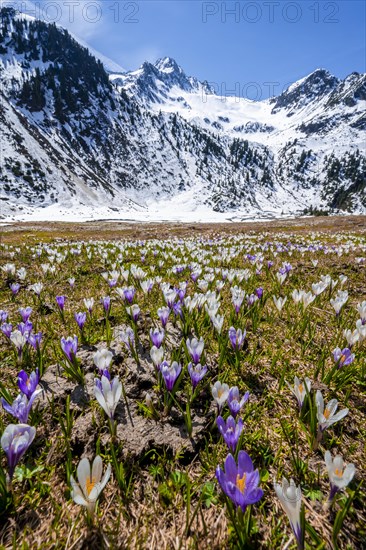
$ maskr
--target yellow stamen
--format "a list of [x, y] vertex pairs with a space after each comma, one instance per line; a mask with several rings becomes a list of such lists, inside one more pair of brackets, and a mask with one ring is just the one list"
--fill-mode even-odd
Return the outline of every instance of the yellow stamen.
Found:
[[336, 469], [335, 472], [334, 472], [337, 477], [342, 477], [343, 475], [343, 470]]
[[88, 477], [88, 478], [86, 482], [86, 491], [89, 496], [94, 487], [96, 483], [95, 478]]
[[222, 389], [221, 389], [219, 390], [218, 391], [218, 396], [220, 399], [223, 393], [224, 393]]
[[340, 359], [341, 364], [342, 363], [346, 360], [346, 356], [343, 354]]
[[237, 488], [238, 488], [243, 494], [246, 486], [246, 473], [244, 473], [242, 478], [240, 478], [239, 474], [237, 474], [236, 483]]
[[330, 414], [330, 410], [327, 409], [327, 407], [324, 411], [324, 416], [327, 420], [329, 418]]
[[302, 393], [304, 388], [303, 384], [299, 384], [298, 389], [300, 393]]

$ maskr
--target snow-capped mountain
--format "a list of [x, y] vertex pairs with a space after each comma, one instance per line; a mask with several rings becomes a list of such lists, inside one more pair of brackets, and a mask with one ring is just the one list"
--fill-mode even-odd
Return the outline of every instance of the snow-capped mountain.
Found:
[[366, 211], [366, 166], [364, 132], [365, 128], [366, 76], [354, 73], [341, 81], [322, 68], [294, 84], [278, 97], [256, 102], [240, 98], [218, 96], [210, 84], [188, 76], [175, 60], [166, 57], [153, 64], [145, 62], [138, 70], [130, 72], [112, 72], [64, 29], [17, 13], [8, 7], [1, 10], [0, 51], [1, 100], [0, 105], [1, 156], [0, 177], [0, 214], [4, 217], [15, 216], [64, 217], [147, 219], [236, 219], [327, 210], [358, 212]]

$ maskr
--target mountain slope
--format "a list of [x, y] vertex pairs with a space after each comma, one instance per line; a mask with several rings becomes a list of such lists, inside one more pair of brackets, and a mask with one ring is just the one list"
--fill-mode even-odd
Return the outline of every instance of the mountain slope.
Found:
[[155, 64], [145, 63], [136, 72], [107, 74], [104, 65], [64, 29], [20, 15], [8, 8], [1, 10], [0, 56], [1, 102], [0, 112], [1, 150], [1, 180], [0, 205], [2, 217], [31, 213], [42, 207], [41, 216], [69, 212], [71, 217], [84, 213], [85, 217], [182, 218], [212, 217], [214, 212], [231, 219], [249, 216], [290, 214], [312, 208], [360, 211], [366, 208], [363, 133], [365, 122], [365, 75], [352, 74], [342, 82], [323, 70], [319, 70], [291, 87], [277, 98], [261, 102], [218, 97], [209, 85], [185, 74], [182, 68], [171, 58], [159, 59]]

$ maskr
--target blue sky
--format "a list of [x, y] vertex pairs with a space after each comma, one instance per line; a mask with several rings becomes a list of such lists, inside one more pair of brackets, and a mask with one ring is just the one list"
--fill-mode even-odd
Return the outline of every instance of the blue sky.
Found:
[[[307, 0], [288, 1], [282, 0], [232, 1], [167, 0], [163, 1], [147, 0], [140, 1], [122, 0], [38, 0], [38, 4], [46, 7], [49, 20], [57, 20], [96, 49], [127, 69], [136, 69], [144, 60], [153, 61], [160, 57], [171, 56], [183, 67], [186, 73], [216, 84], [218, 90], [236, 93], [239, 87], [241, 95], [254, 99], [280, 93], [287, 85], [322, 66], [341, 78], [354, 71], [365, 72], [365, 29], [366, 25], [365, 4], [362, 0], [341, 0], [337, 1]], [[21, 5], [21, 0], [5, 2]], [[55, 8], [56, 2], [60, 9]]]

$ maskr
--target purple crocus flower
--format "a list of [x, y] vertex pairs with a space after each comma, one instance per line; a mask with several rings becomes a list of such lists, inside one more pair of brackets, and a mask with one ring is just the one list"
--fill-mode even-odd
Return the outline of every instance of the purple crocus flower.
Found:
[[78, 325], [80, 330], [82, 331], [86, 321], [86, 313], [84, 312], [74, 313], [75, 322], [76, 321]]
[[36, 433], [36, 429], [26, 424], [10, 424], [5, 429], [1, 438], [1, 446], [7, 456], [10, 480], [12, 479], [14, 472], [16, 466], [33, 441]]
[[4, 311], [5, 310], [0, 310], [0, 321], [1, 323], [5, 323], [7, 321], [8, 317], [8, 312]]
[[238, 350], [242, 349], [243, 346], [245, 341], [246, 334], [246, 330], [242, 331], [241, 329], [237, 329], [237, 331], [234, 327], [230, 327], [229, 331], [228, 332], [230, 341], [232, 346], [234, 350]]
[[240, 400], [240, 396], [238, 387], [234, 386], [235, 387], [230, 388], [227, 402], [231, 415], [235, 418], [240, 411], [244, 404], [248, 401], [249, 397], [249, 392], [248, 390]]
[[34, 401], [43, 390], [37, 390], [31, 395], [30, 399], [24, 394], [19, 394], [16, 398], [11, 405], [3, 398], [1, 400], [3, 408], [10, 414], [16, 418], [21, 423], [27, 423], [31, 407]]
[[247, 296], [247, 303], [250, 308], [258, 299], [257, 295], [255, 294], [251, 294]]
[[274, 262], [270, 260], [270, 261], [267, 262], [267, 266], [269, 270], [274, 264]]
[[132, 304], [135, 295], [135, 291], [136, 292], [134, 287], [128, 287], [123, 289], [124, 296], [127, 302], [131, 304]]
[[263, 491], [258, 487], [260, 479], [258, 470], [254, 470], [252, 460], [246, 452], [241, 450], [238, 455], [238, 463], [237, 465], [234, 458], [230, 453], [225, 460], [225, 471], [218, 466], [216, 469], [216, 476], [222, 490], [232, 501], [237, 508], [240, 507], [244, 513], [248, 505], [258, 502], [263, 497]]
[[261, 297], [262, 299], [263, 293], [264, 291], [262, 287], [260, 287], [255, 290], [255, 293], [260, 301]]
[[351, 351], [349, 348], [345, 348], [342, 350], [339, 348], [335, 348], [333, 351], [333, 355], [334, 361], [338, 364], [338, 368], [349, 365], [350, 364], [354, 361], [355, 357], [355, 356]]
[[165, 333], [164, 329], [158, 330], [160, 329], [150, 329], [150, 336], [152, 344], [157, 348], [160, 348], [164, 339]]
[[20, 371], [18, 375], [17, 382], [19, 389], [23, 394], [25, 394], [28, 399], [30, 399], [34, 392], [35, 392], [40, 379], [39, 369], [38, 368], [28, 376], [24, 370]]
[[33, 327], [33, 326], [32, 322], [28, 321], [19, 323], [17, 326], [18, 329], [23, 336], [30, 333], [32, 331]]
[[20, 288], [21, 285], [18, 283], [12, 283], [10, 286], [10, 288], [14, 296], [19, 292]]
[[72, 337], [68, 337], [67, 339], [63, 338], [61, 338], [61, 347], [64, 354], [72, 364], [75, 359], [78, 347], [78, 340], [77, 336]]
[[25, 307], [27, 308], [21, 308], [20, 307], [19, 312], [22, 318], [22, 320], [25, 324], [27, 322], [33, 310], [32, 309], [30, 306]]
[[165, 306], [160, 308], [159, 308], [157, 313], [162, 324], [163, 328], [165, 328], [167, 324], [168, 319], [171, 311], [169, 307]]
[[107, 297], [103, 297], [101, 301], [106, 314], [108, 315], [110, 310], [111, 304], [111, 300], [109, 296], [105, 296]]
[[177, 302], [173, 304], [173, 312], [176, 317], [178, 317], [179, 315], [181, 318], [183, 314], [182, 309], [182, 304], [181, 302]]
[[117, 282], [117, 280], [116, 279], [112, 279], [108, 281], [110, 282], [108, 283], [110, 288], [112, 288], [116, 286]]
[[187, 339], [186, 342], [187, 347], [188, 351], [191, 356], [192, 360], [196, 364], [200, 362], [200, 360], [204, 347], [204, 342], [202, 336], [199, 341], [197, 338], [192, 338], [191, 340]]
[[29, 344], [36, 350], [40, 348], [40, 346], [42, 339], [43, 335], [42, 332], [37, 332], [39, 333], [33, 333], [29, 334], [28, 341]]
[[168, 391], [171, 392], [180, 374], [182, 369], [181, 365], [174, 361], [170, 366], [169, 363], [165, 362], [161, 365], [160, 371], [163, 377]]
[[3, 323], [1, 327], [1, 330], [6, 337], [9, 338], [12, 332], [13, 327], [12, 324], [7, 323]]
[[56, 302], [60, 310], [60, 311], [64, 311], [65, 302], [66, 298], [66, 296], [56, 296]]
[[131, 327], [127, 327], [125, 331], [121, 331], [120, 336], [121, 341], [125, 344], [129, 351], [131, 351], [131, 347], [133, 347], [134, 346], [135, 338], [133, 329]]
[[226, 444], [231, 451], [235, 452], [239, 439], [243, 429], [243, 422], [241, 418], [239, 418], [237, 424], [233, 417], [229, 416], [226, 421], [226, 423], [222, 416], [218, 416], [216, 421], [219, 430]]
[[188, 370], [191, 380], [193, 388], [194, 389], [196, 388], [198, 384], [203, 378], [206, 374], [208, 369], [206, 365], [202, 366], [200, 363], [196, 364], [189, 363], [188, 366]]

